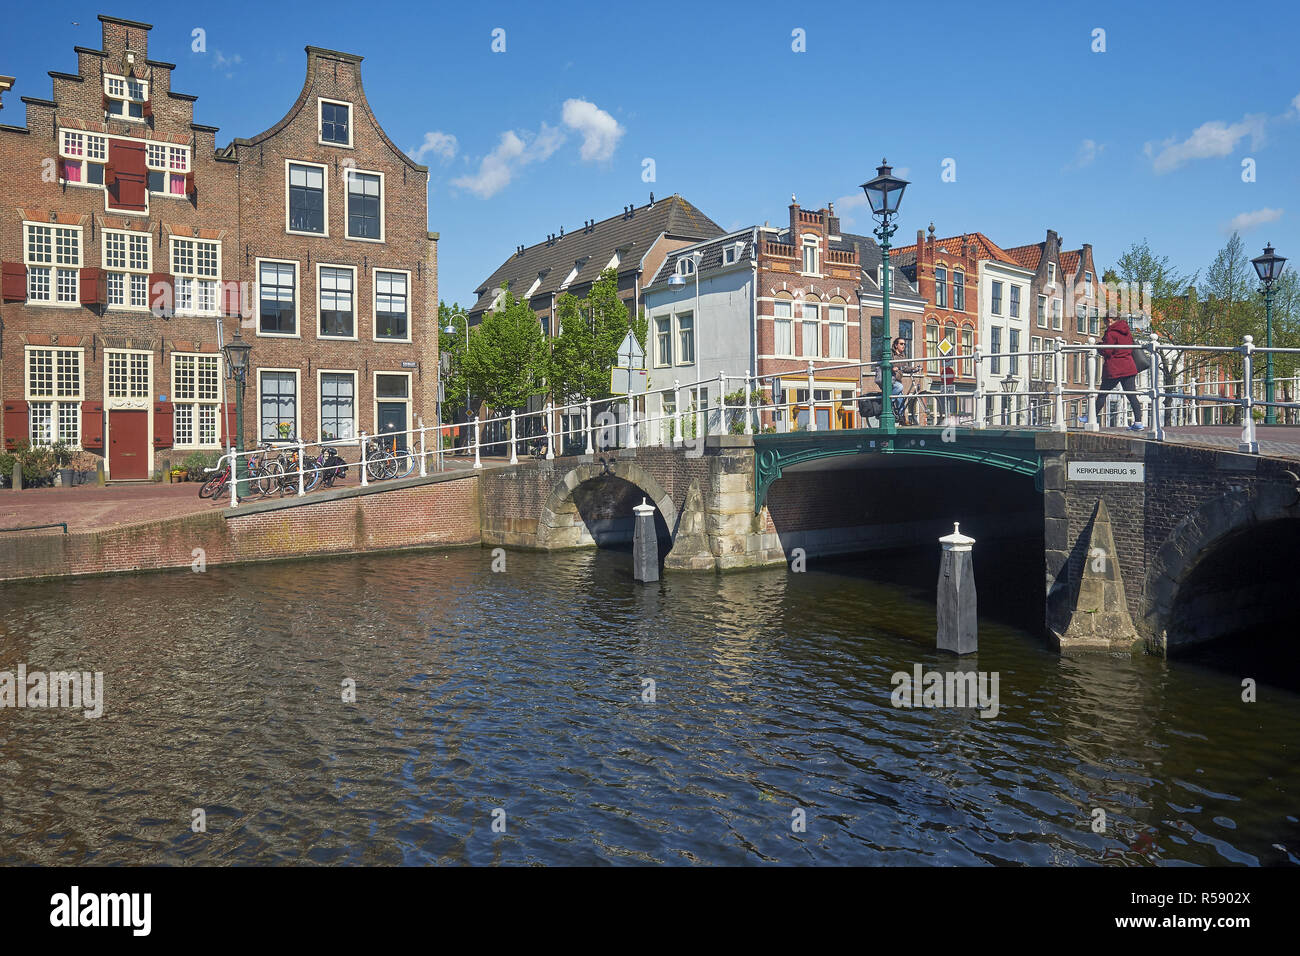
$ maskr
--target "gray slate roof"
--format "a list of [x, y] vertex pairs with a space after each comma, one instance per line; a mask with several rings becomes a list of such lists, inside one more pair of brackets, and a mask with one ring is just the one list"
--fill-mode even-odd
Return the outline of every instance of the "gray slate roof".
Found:
[[[845, 241], [857, 250], [862, 270], [862, 288], [865, 293], [876, 293], [880, 291], [876, 281], [876, 273], [883, 260], [882, 252], [876, 240], [868, 236], [845, 233], [841, 236]], [[906, 261], [901, 263], [891, 253], [891, 299], [895, 299], [924, 304], [925, 300], [919, 296], [907, 275]], [[913, 254], [909, 260], [914, 264], [915, 258]]]
[[515, 296], [523, 296], [543, 272], [534, 296], [558, 292], [576, 264], [580, 262], [578, 274], [569, 285], [575, 287], [594, 282], [618, 250], [621, 258], [620, 272], [625, 272], [642, 258], [661, 234], [684, 239], [704, 239], [720, 235], [724, 230], [678, 194], [633, 209], [630, 215], [621, 213], [572, 232], [566, 231], [563, 237], [541, 242], [525, 248], [521, 254], [513, 254], [475, 290], [476, 301], [469, 314], [481, 313], [490, 307], [504, 281]]
[[735, 264], [749, 262], [754, 253], [753, 241], [754, 227], [749, 227], [722, 236], [703, 244], [697, 244], [673, 251], [668, 255], [655, 274], [645, 285], [647, 288], [658, 283], [665, 282], [675, 273], [679, 259], [700, 250], [704, 255], [698, 267], [701, 274], [723, 268], [723, 250], [733, 244], [743, 242], [744, 245]]

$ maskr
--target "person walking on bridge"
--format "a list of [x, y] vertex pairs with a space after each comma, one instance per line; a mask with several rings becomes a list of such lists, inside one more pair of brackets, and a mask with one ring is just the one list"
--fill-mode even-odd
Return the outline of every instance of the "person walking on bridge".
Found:
[[1130, 328], [1126, 321], [1120, 317], [1106, 316], [1107, 328], [1099, 344], [1110, 346], [1130, 346], [1126, 348], [1099, 349], [1103, 362], [1102, 379], [1096, 401], [1095, 412], [1100, 423], [1102, 412], [1111, 390], [1120, 385], [1130, 404], [1135, 420], [1129, 427], [1133, 431], [1144, 430], [1142, 409], [1136, 394], [1136, 378], [1138, 370], [1132, 354], [1135, 344]]

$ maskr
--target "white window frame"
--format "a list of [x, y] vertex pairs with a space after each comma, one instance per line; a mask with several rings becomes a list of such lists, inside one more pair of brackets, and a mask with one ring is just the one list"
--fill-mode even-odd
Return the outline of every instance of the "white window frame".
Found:
[[[213, 443], [190, 442], [186, 443], [175, 442], [173, 447], [179, 449], [221, 449], [225, 373], [223, 357], [218, 353], [190, 352], [171, 352], [171, 401], [173, 412], [173, 440], [176, 436], [176, 409], [182, 405], [193, 409], [192, 431], [195, 437], [199, 435], [198, 420], [198, 407], [214, 408], [216, 413], [216, 423]], [[196, 397], [178, 400], [177, 367], [182, 361], [193, 360], [195, 393], [197, 397], [199, 378], [198, 372], [199, 360], [216, 361], [217, 398], [213, 400]]]
[[301, 437], [301, 420], [303, 400], [301, 385], [301, 369], [297, 368], [275, 367], [259, 367], [255, 369], [256, 379], [256, 390], [255, 441], [259, 442], [268, 440], [275, 442], [287, 441], [277, 436], [271, 439], [262, 438], [262, 381], [264, 373], [289, 373], [294, 376], [295, 388], [295, 410], [293, 434]]
[[[411, 372], [398, 369], [377, 369], [372, 372], [372, 427], [371, 436], [379, 436], [378, 421], [378, 408], [381, 401], [387, 403], [395, 403], [404, 400], [388, 397], [382, 397], [378, 395], [377, 380], [380, 375], [392, 376], [396, 375], [405, 377], [407, 381], [407, 396], [404, 401], [407, 408], [406, 418], [408, 430], [414, 427], [412, 415], [413, 403], [413, 378]], [[411, 435], [406, 435], [407, 443], [409, 448]]]
[[[828, 331], [827, 344], [828, 358], [847, 358], [848, 348], [848, 332], [847, 303], [828, 302], [826, 310], [827, 314], [826, 323]], [[842, 347], [839, 353], [835, 353], [834, 340], [834, 332], [838, 326], [842, 341]], [[834, 317], [838, 311], [839, 318]]]
[[[356, 266], [339, 263], [317, 262], [315, 266], [316, 292], [316, 311], [315, 332], [317, 340], [338, 341], [358, 341], [359, 325], [359, 301], [358, 270]], [[325, 268], [349, 271], [352, 275], [353, 334], [349, 336], [325, 335], [321, 333], [321, 318], [322, 284], [321, 271]]]
[[[350, 149], [354, 147], [354, 140], [356, 108], [352, 102], [324, 97], [318, 97], [317, 119], [318, 139], [318, 144], [331, 147]], [[326, 103], [348, 107], [348, 140], [346, 144], [325, 140], [323, 136], [323, 107]]]
[[[814, 235], [806, 234], [801, 237], [800, 258], [801, 275], [814, 276], [821, 276], [820, 266], [822, 257], [820, 237]], [[812, 260], [813, 270], [806, 269], [809, 249], [812, 253]]]
[[[794, 298], [779, 297], [773, 300], [773, 352], [775, 356], [792, 358], [796, 357], [794, 350], [795, 337], [794, 328], [795, 323], [794, 312]], [[789, 351], [784, 352], [779, 349], [779, 338], [777, 332], [778, 323], [783, 322], [788, 323], [789, 331]], [[777, 315], [776, 304], [786, 304], [789, 309], [789, 315], [785, 316]]]
[[[59, 156], [65, 168], [69, 163], [77, 163], [81, 169], [81, 179], [77, 181], [67, 180], [65, 176], [60, 176], [58, 180], [61, 184], [82, 188], [101, 190], [106, 188], [105, 182], [91, 183], [86, 179], [89, 165], [107, 166], [109, 136], [82, 130], [59, 128]], [[103, 144], [103, 159], [95, 160], [90, 157], [90, 139], [100, 140]], [[69, 136], [81, 137], [81, 152], [75, 155], [67, 149]]]
[[[965, 270], [960, 268], [953, 268], [951, 276], [952, 281], [950, 310], [966, 313], [966, 295], [968, 287]], [[957, 303], [959, 287], [961, 291], [960, 297], [961, 301], [960, 307]], [[960, 276], [960, 283], [957, 281]]]
[[[223, 256], [222, 241], [172, 235], [169, 244], [169, 267], [173, 285], [173, 299], [175, 314], [181, 316], [211, 317], [222, 315], [222, 292]], [[198, 283], [209, 282], [214, 283], [213, 304], [212, 309], [202, 309], [195, 307], [184, 309], [180, 307], [181, 297], [179, 290], [182, 279], [195, 282], [193, 301], [198, 302]], [[216, 247], [216, 276], [200, 275], [197, 270], [199, 245], [210, 245]], [[195, 272], [183, 273], [177, 271], [177, 243], [188, 243], [194, 245]]]
[[[685, 276], [691, 276], [695, 274], [696, 266], [693, 257], [689, 256], [680, 256], [676, 263], [675, 270], [678, 275]], [[570, 277], [570, 280], [576, 274], [576, 270]]]
[[[77, 421], [77, 441], [68, 443], [71, 447], [80, 451], [83, 432], [81, 405], [84, 400], [86, 367], [83, 347], [35, 346], [24, 346], [24, 397], [28, 407], [28, 437], [33, 447], [46, 447], [61, 440], [59, 432], [60, 405], [75, 405]], [[51, 393], [47, 395], [33, 395], [31, 378], [32, 356], [36, 353], [51, 353]], [[77, 358], [77, 391], [73, 393], [61, 393], [58, 389], [58, 356], [60, 352], [76, 354]], [[32, 424], [31, 403], [50, 404], [50, 436], [48, 442], [37, 442]]]
[[[652, 320], [653, 328], [653, 367], [660, 368], [667, 368], [673, 365], [675, 329], [672, 313], [663, 313], [654, 316]], [[663, 351], [660, 347], [660, 322], [667, 322], [667, 334], [668, 340], [667, 361], [661, 361]]]
[[[1009, 284], [1008, 289], [1008, 318], [1020, 319], [1020, 307], [1023, 296], [1023, 287], [1017, 284]], [[1013, 300], [1013, 290], [1014, 292], [1014, 303]]]
[[[335, 447], [354, 447], [359, 445], [360, 372], [356, 369], [343, 369], [319, 368], [316, 373], [317, 417], [317, 441], [322, 444], [327, 440]], [[353, 382], [353, 390], [352, 439], [325, 439], [323, 431], [323, 378], [325, 374], [336, 375], [351, 375]]]
[[[350, 167], [345, 170], [343, 181], [344, 205], [344, 240], [349, 241], [379, 244], [386, 242], [386, 174], [382, 171]], [[351, 236], [349, 231], [350, 223], [349, 205], [350, 197], [349, 183], [352, 176], [357, 174], [371, 176], [379, 176], [379, 238]]]
[[[285, 165], [283, 199], [285, 212], [284, 221], [286, 234], [330, 238], [329, 165], [296, 159], [285, 159]], [[292, 166], [312, 167], [320, 170], [322, 174], [323, 208], [323, 232], [291, 229], [290, 224], [290, 171]]]
[[1004, 287], [1004, 283], [998, 280], [991, 280], [990, 285], [990, 309], [991, 315], [998, 316], [1002, 316], [1002, 294]]
[[1090, 271], [1085, 271], [1084, 275], [1085, 283], [1085, 297], [1091, 298], [1093, 295], [1093, 273]]
[[[412, 275], [409, 270], [382, 268], [373, 268], [371, 277], [372, 303], [372, 337], [374, 341], [388, 343], [412, 343]], [[378, 336], [378, 313], [377, 306], [379, 277], [379, 273], [385, 273], [404, 276], [406, 284], [406, 336], [402, 338]]]
[[[821, 328], [822, 324], [820, 300], [810, 300], [806, 298], [801, 301], [801, 306], [799, 322], [799, 345], [802, 350], [806, 344], [808, 338], [804, 327], [809, 324], [816, 324], [815, 349], [811, 354], [804, 350], [799, 357], [806, 359], [814, 359], [821, 358]], [[807, 319], [807, 315], [811, 307], [816, 317], [812, 320]]]
[[[150, 297], [149, 278], [152, 273], [154, 235], [148, 231], [102, 228], [101, 233], [101, 261], [105, 284], [106, 307], [115, 311], [127, 311], [150, 312]], [[109, 252], [108, 248], [110, 236], [123, 236], [127, 266], [124, 269], [109, 265]], [[125, 304], [115, 304], [107, 301], [108, 277], [115, 274], [122, 274]], [[131, 277], [144, 275], [145, 287], [145, 300], [143, 305], [134, 305], [130, 303], [131, 293]], [[131, 267], [131, 241], [133, 239], [143, 239], [146, 259], [144, 269]]]
[[[24, 220], [22, 225], [23, 261], [27, 271], [27, 305], [68, 309], [81, 308], [80, 293], [80, 274], [85, 262], [83, 243], [84, 236], [83, 227], [57, 223], [28, 221]], [[29, 227], [50, 229], [50, 262], [33, 261], [29, 239]], [[75, 233], [77, 242], [77, 263], [71, 267], [58, 264], [58, 230]], [[32, 270], [48, 270], [49, 299], [32, 299]], [[58, 297], [58, 274], [60, 269], [73, 272], [74, 292], [72, 301], [60, 301]]]
[[[128, 103], [137, 102], [141, 104], [149, 101], [149, 81], [117, 74], [105, 73], [103, 77], [102, 91], [104, 96], [110, 99], [121, 101], [123, 105], [123, 113], [117, 114], [104, 110], [105, 114], [110, 119], [142, 124], [147, 123], [148, 118], [144, 116], [136, 117], [130, 115]], [[114, 96], [109, 87], [112, 81], [122, 81], [124, 95], [129, 89], [129, 84], [136, 83], [140, 85], [142, 92], [142, 96], [139, 100], [126, 96]]]
[[1039, 329], [1047, 329], [1049, 326], [1050, 318], [1048, 314], [1047, 297], [1045, 294], [1038, 294], [1036, 298], [1036, 324]]
[[[145, 142], [146, 172], [146, 192], [149, 197], [159, 197], [184, 200], [189, 196], [184, 189], [179, 193], [170, 191], [171, 177], [179, 176], [183, 183], [187, 175], [193, 171], [192, 155], [189, 147], [150, 140]], [[167, 188], [160, 191], [148, 188], [148, 176], [149, 172], [163, 172], [166, 177], [164, 184]], [[166, 158], [161, 165], [151, 159], [151, 150], [163, 150]], [[179, 154], [183, 159], [183, 166], [177, 167], [173, 161]]]
[[1052, 330], [1057, 331], [1062, 331], [1063, 314], [1062, 310], [1063, 306], [1061, 297], [1055, 297], [1052, 299], [1051, 314]]
[[[675, 339], [674, 346], [674, 364], [678, 366], [695, 366], [698, 341], [698, 323], [696, 322], [694, 309], [673, 314], [673, 327]], [[681, 320], [685, 317], [690, 318], [690, 361], [683, 360], [683, 355], [685, 351], [682, 347], [682, 339]]]
[[[254, 261], [254, 306], [256, 310], [256, 323], [253, 331], [257, 337], [272, 338], [298, 339], [302, 338], [302, 328], [303, 320], [301, 304], [301, 290], [302, 280], [300, 263], [296, 260], [258, 257]], [[294, 293], [295, 333], [272, 332], [261, 331], [260, 308], [262, 287], [261, 278], [261, 268], [264, 263], [276, 265], [291, 265], [294, 271]]]

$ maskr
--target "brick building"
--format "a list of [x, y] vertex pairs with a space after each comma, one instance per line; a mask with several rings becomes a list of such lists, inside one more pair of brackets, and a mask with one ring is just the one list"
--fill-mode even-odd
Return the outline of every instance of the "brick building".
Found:
[[284, 436], [351, 438], [362, 430], [405, 427], [421, 414], [432, 420], [437, 356], [436, 235], [427, 232], [427, 173], [388, 141], [367, 105], [360, 79], [360, 57], [307, 47], [307, 82], [286, 117], [264, 134], [217, 149], [216, 129], [194, 122], [194, 96], [172, 90], [173, 64], [148, 58], [149, 24], [102, 16], [102, 50], [77, 47], [77, 73], [52, 72], [52, 98], [25, 97], [26, 126], [0, 125], [0, 330], [0, 390], [5, 448], [25, 438], [38, 445], [61, 441], [104, 457], [110, 478], [140, 479], [195, 450], [216, 450], [231, 441], [234, 393], [217, 346], [219, 333], [229, 342], [238, 324], [253, 346], [244, 408], [245, 441]]

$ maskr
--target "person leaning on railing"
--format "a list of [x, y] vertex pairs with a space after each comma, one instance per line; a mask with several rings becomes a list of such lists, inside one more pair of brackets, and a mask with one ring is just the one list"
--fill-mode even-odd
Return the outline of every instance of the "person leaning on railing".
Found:
[[1103, 362], [1103, 372], [1095, 406], [1095, 413], [1099, 420], [1109, 393], [1117, 384], [1121, 386], [1133, 412], [1134, 421], [1129, 427], [1132, 431], [1144, 430], [1142, 409], [1136, 394], [1136, 378], [1138, 370], [1132, 354], [1136, 346], [1129, 325], [1122, 318], [1106, 316], [1107, 328], [1099, 344], [1111, 346], [1130, 346], [1126, 348], [1099, 349]]

